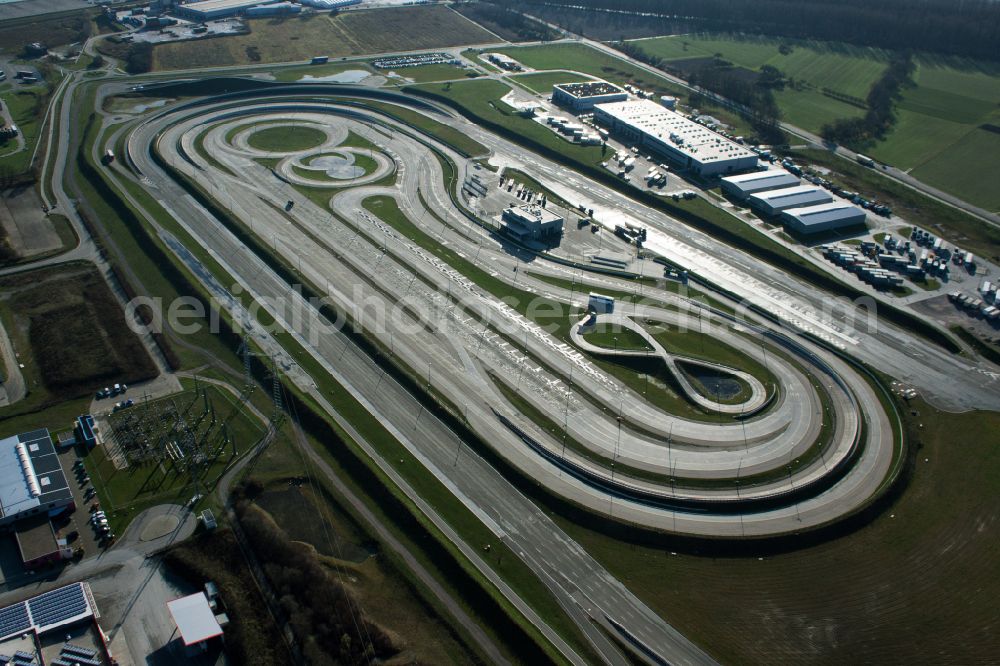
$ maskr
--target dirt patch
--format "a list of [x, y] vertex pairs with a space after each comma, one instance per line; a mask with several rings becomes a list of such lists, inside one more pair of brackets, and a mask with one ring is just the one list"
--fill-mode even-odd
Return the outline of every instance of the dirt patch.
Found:
[[157, 45], [154, 50], [153, 69], [157, 71], [192, 67], [224, 66], [305, 60], [318, 55], [337, 57], [438, 48], [497, 41], [495, 36], [445, 6], [429, 6], [350, 11], [334, 17], [324, 14], [300, 17], [249, 20], [250, 34], [218, 37]]
[[40, 200], [32, 187], [21, 187], [0, 193], [0, 221], [11, 249], [21, 258], [27, 257], [59, 249], [62, 245], [61, 239], [42, 210]]
[[138, 337], [128, 327], [122, 307], [96, 270], [90, 266], [73, 266], [18, 274], [0, 280], [0, 302], [9, 312], [15, 326], [8, 331], [23, 356], [30, 347], [30, 356], [39, 373], [42, 384], [56, 399], [70, 399], [82, 396], [109, 382], [133, 383], [155, 377], [159, 372]]

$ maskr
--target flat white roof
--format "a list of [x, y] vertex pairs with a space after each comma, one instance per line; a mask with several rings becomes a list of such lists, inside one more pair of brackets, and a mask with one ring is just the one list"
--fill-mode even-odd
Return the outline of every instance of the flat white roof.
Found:
[[277, 0], [202, 0], [197, 2], [191, 2], [180, 5], [181, 9], [193, 10], [203, 12], [218, 11], [218, 10], [247, 8], [252, 6], [270, 4]]
[[199, 643], [222, 634], [223, 630], [216, 619], [204, 592], [200, 592], [168, 602], [167, 606], [177, 626], [182, 638], [187, 646]]
[[823, 204], [789, 209], [783, 212], [789, 217], [794, 218], [804, 225], [812, 225], [841, 220], [853, 217], [866, 215], [863, 210], [849, 203], [843, 202], [834, 202]]
[[753, 194], [751, 198], [770, 202], [791, 197], [795, 197], [806, 194], [817, 193], [821, 193], [826, 194], [826, 191], [821, 188], [809, 185], [800, 185], [798, 186], [775, 190], [766, 191]]
[[772, 170], [762, 171], [723, 177], [720, 180], [736, 184], [742, 184], [750, 182], [756, 182], [769, 180], [790, 178], [797, 182], [799, 180], [789, 172], [782, 169], [774, 169]]
[[599, 104], [595, 107], [613, 118], [663, 142], [703, 163], [727, 159], [757, 157], [756, 153], [685, 117], [651, 100], [635, 100], [630, 101]]
[[519, 218], [527, 222], [544, 224], [562, 221], [561, 216], [538, 205], [528, 205], [526, 206], [518, 206], [512, 209]]

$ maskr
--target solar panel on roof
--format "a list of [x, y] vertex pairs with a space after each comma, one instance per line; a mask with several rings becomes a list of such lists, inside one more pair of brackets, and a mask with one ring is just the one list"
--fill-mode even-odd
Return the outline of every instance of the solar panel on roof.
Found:
[[62, 648], [62, 653], [77, 654], [86, 657], [90, 657], [92, 658], [97, 656], [97, 651], [84, 647], [69, 643], [65, 643]]
[[8, 636], [12, 634], [24, 632], [31, 626], [27, 611], [23, 602], [0, 609], [0, 636]]
[[81, 585], [76, 584], [45, 593], [28, 601], [28, 605], [33, 622], [39, 626], [44, 626], [63, 622], [83, 613], [87, 610], [87, 602]]

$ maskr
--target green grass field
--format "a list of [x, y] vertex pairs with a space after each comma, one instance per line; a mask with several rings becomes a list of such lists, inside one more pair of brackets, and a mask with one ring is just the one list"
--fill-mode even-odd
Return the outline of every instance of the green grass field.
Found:
[[585, 45], [584, 44], [556, 44], [498, 49], [498, 52], [504, 53], [516, 59], [525, 66], [540, 70], [553, 70], [557, 69], [578, 72], [621, 84], [628, 83], [667, 94], [683, 94], [684, 91], [666, 79], [644, 71], [625, 61]]
[[17, 151], [17, 138], [8, 139], [0, 143], [0, 167], [8, 174], [19, 174], [28, 170], [32, 153], [40, 135], [41, 127], [41, 117], [44, 112], [43, 100], [44, 86], [14, 87], [13, 83], [0, 87], [0, 99], [17, 127], [24, 140], [24, 149]]
[[[864, 151], [879, 160], [910, 172], [914, 177], [992, 211], [1000, 211], [1000, 191], [992, 185], [1000, 178], [1000, 133], [980, 129], [983, 124], [1000, 125], [1000, 65], [917, 56], [914, 80], [916, 85], [904, 90], [897, 106], [897, 122], [885, 139]], [[887, 54], [881, 50], [834, 43], [785, 41], [748, 35], [695, 34], [644, 39], [633, 42], [648, 53], [672, 62], [719, 55], [739, 66], [755, 71], [765, 64], [775, 66], [796, 83], [775, 94], [785, 120], [814, 133], [836, 118], [857, 117], [865, 113], [861, 108], [822, 94], [822, 87], [863, 99], [886, 66]], [[787, 56], [777, 50], [782, 43], [792, 46]]]
[[564, 83], [573, 83], [591, 80], [590, 76], [583, 76], [570, 72], [552, 71], [550, 72], [538, 72], [511, 76], [510, 79], [540, 94], [551, 94], [553, 85]]
[[169, 43], [154, 48], [153, 71], [202, 67], [260, 64], [306, 60], [317, 55], [337, 57], [438, 48], [497, 41], [493, 35], [465, 19], [445, 6], [433, 5], [422, 7], [405, 7], [344, 12], [334, 17], [322, 12], [308, 16], [248, 20], [251, 34]]
[[[774, 66], [796, 82], [803, 82], [816, 89], [826, 87], [842, 93], [863, 99], [871, 86], [880, 76], [886, 65], [887, 54], [876, 49], [818, 42], [799, 42], [744, 35], [738, 37], [706, 34], [690, 34], [640, 40], [633, 42], [646, 52], [669, 61], [710, 57], [720, 53], [722, 58], [747, 69], [757, 71], [764, 65]], [[779, 48], [784, 42], [791, 46], [791, 51], [787, 56], [780, 53]]]
[[423, 84], [414, 88], [450, 98], [486, 120], [498, 123], [567, 155], [589, 164], [598, 164], [605, 158], [605, 154], [600, 147], [592, 146], [587, 147], [569, 143], [539, 123], [516, 114], [507, 105], [500, 101], [511, 89], [500, 81], [489, 79], [440, 84]]
[[644, 39], [633, 42], [648, 53], [676, 63], [686, 60], [710, 58], [717, 54], [738, 66], [755, 72], [765, 65], [774, 66], [783, 72], [791, 83], [784, 90], [776, 91], [775, 96], [786, 121], [812, 131], [818, 131], [824, 124], [843, 117], [853, 117], [863, 115], [863, 109], [823, 94], [822, 89], [828, 88], [844, 94], [863, 99], [885, 68], [886, 54], [875, 49], [811, 42], [789, 42], [792, 51], [785, 56], [778, 50], [783, 41], [764, 37], [697, 34]]
[[261, 151], [274, 152], [303, 151], [314, 148], [322, 144], [327, 139], [324, 132], [316, 128], [298, 125], [287, 127], [268, 127], [255, 132], [248, 136], [247, 142], [251, 147]]
[[1000, 192], [994, 185], [1000, 178], [1000, 133], [983, 129], [983, 125], [1000, 126], [1000, 67], [975, 63], [930, 61], [926, 58], [917, 58], [916, 87], [904, 90], [898, 109], [899, 120], [885, 140], [869, 151], [873, 157], [910, 172], [914, 177], [992, 211], [1000, 211]]
[[652, 349], [640, 335], [634, 331], [624, 328], [620, 330], [604, 325], [599, 325], [583, 334], [583, 338], [592, 344], [609, 349], [624, 351], [652, 351]]

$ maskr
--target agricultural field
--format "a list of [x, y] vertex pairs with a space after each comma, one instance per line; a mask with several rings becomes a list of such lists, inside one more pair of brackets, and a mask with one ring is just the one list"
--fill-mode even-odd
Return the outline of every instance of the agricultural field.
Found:
[[0, 51], [6, 55], [18, 55], [28, 43], [39, 41], [50, 47], [60, 46], [84, 41], [92, 34], [98, 32], [91, 20], [98, 12], [82, 11], [68, 15], [63, 13], [55, 16], [40, 15], [6, 20], [0, 26]]
[[[859, 116], [864, 113], [864, 109], [823, 94], [824, 87], [841, 94], [864, 99], [873, 83], [879, 78], [886, 66], [887, 54], [876, 49], [818, 42], [784, 41], [765, 37], [693, 34], [639, 40], [632, 42], [650, 55], [657, 56], [680, 68], [689, 60], [712, 58], [716, 55], [742, 68], [755, 72], [765, 65], [775, 66], [789, 78], [789, 85], [775, 95], [786, 121], [814, 132], [837, 118]], [[778, 50], [783, 44], [791, 48], [786, 55]]]
[[[928, 660], [927, 645], [933, 645], [935, 663], [988, 663], [1000, 650], [995, 600], [1000, 591], [1000, 562], [995, 553], [994, 529], [1000, 516], [994, 497], [1000, 489], [1000, 456], [991, 433], [1000, 427], [1000, 414], [987, 412], [947, 415], [918, 400], [910, 402], [907, 418], [916, 452], [913, 478], [903, 496], [868, 525], [835, 540], [789, 552], [759, 552], [747, 557], [721, 556], [684, 552], [681, 546], [656, 548], [622, 542], [561, 518], [559, 524], [648, 605], [723, 663], [914, 663]], [[963, 432], [962, 446], [955, 446], [955, 430]]]
[[157, 369], [142, 343], [128, 326], [121, 306], [97, 271], [89, 265], [73, 264], [67, 266], [12, 275], [0, 280], [0, 316], [16, 350], [25, 366], [24, 370], [30, 403], [40, 406], [92, 394], [98, 387], [115, 382], [132, 383], [157, 376]]
[[[726, 36], [702, 34], [692, 34], [640, 40], [632, 42], [646, 52], [669, 61], [720, 56], [738, 66], [757, 72], [764, 65], [775, 66], [791, 79], [807, 83], [818, 89], [824, 87], [855, 97], [864, 98], [872, 84], [877, 80], [886, 66], [887, 54], [876, 49], [818, 42], [801, 42], [751, 36]], [[790, 45], [791, 51], [786, 55], [778, 51], [782, 44]]]
[[870, 150], [872, 156], [900, 169], [929, 184], [947, 191], [991, 211], [1000, 211], [1000, 194], [995, 186], [1000, 177], [1000, 66], [979, 63], [936, 61], [920, 57], [914, 77], [916, 87], [904, 90], [897, 108], [898, 122], [885, 140]]
[[153, 53], [153, 71], [189, 68], [194, 63], [202, 67], [246, 65], [306, 60], [317, 55], [338, 57], [428, 49], [496, 41], [496, 37], [443, 5], [352, 11], [335, 16], [325, 14], [297, 17], [249, 20], [250, 34], [171, 43], [156, 46]]
[[[875, 158], [910, 173], [918, 179], [994, 212], [1000, 210], [1000, 193], [993, 185], [1000, 177], [1000, 66], [954, 59], [934, 59], [929, 56], [917, 56], [913, 87], [904, 89], [896, 110], [897, 122], [884, 140], [864, 150]], [[862, 100], [886, 66], [887, 54], [877, 49], [821, 42], [800, 42], [751, 36], [681, 35], [633, 41], [646, 52], [683, 69], [683, 63], [717, 55], [752, 72], [767, 64], [779, 68], [792, 84], [774, 94], [786, 121], [815, 133], [836, 118], [857, 117], [865, 112], [861, 107], [823, 94], [823, 87]], [[783, 44], [791, 48], [786, 55], [778, 50]], [[969, 179], [970, 171], [980, 175]]]

